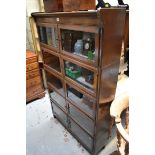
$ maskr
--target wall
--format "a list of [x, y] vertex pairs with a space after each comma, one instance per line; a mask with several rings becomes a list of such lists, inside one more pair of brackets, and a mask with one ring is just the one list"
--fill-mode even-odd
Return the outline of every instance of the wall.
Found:
[[40, 4], [40, 0], [26, 0], [26, 49], [34, 51], [34, 47], [32, 37], [31, 31], [30, 27], [29, 18], [30, 17], [32, 12], [40, 12], [41, 10]]

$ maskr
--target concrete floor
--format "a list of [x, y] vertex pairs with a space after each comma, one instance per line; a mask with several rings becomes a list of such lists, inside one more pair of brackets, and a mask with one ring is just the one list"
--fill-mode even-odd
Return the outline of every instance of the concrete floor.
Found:
[[[26, 149], [27, 155], [79, 155], [89, 155], [89, 154], [76, 140], [70, 133], [66, 131], [66, 129], [57, 121], [58, 120], [53, 118], [50, 101], [49, 98], [48, 93], [46, 93], [45, 97], [41, 99], [32, 102], [26, 105], [26, 130], [27, 128], [26, 135], [27, 140], [26, 145]], [[114, 135], [112, 139], [109, 143], [105, 148], [105, 149], [100, 152], [99, 155], [108, 155], [112, 152], [116, 150], [117, 150], [116, 145], [116, 138]]]

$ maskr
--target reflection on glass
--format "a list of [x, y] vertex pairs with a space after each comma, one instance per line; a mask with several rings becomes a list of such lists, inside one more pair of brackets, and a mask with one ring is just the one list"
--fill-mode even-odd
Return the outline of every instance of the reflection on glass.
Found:
[[66, 126], [67, 126], [67, 115], [59, 108], [53, 103], [52, 106], [53, 107], [54, 115], [56, 115], [57, 118], [60, 119], [61, 122]]
[[95, 58], [95, 34], [93, 33], [84, 32], [80, 31], [66, 30], [61, 29], [61, 34], [62, 46], [62, 50], [84, 57], [90, 60], [94, 60]]
[[42, 54], [43, 52], [44, 63], [51, 67], [52, 68], [59, 72], [61, 72], [60, 65], [59, 57], [53, 55], [48, 53], [49, 52], [43, 51]]
[[46, 28], [44, 27], [39, 27], [41, 26], [38, 27], [39, 31], [39, 37], [41, 42], [47, 44], [47, 39], [46, 32]]
[[59, 47], [58, 46], [58, 42], [57, 29], [53, 27], [54, 28], [50, 27], [46, 27], [40, 26], [38, 27], [39, 33], [40, 41], [43, 43], [47, 44], [55, 48]]
[[68, 61], [66, 61], [64, 62], [65, 68], [65, 72], [66, 76], [70, 77], [71, 78], [84, 86], [93, 90], [95, 87], [94, 72], [93, 72], [89, 70], [79, 66]]
[[76, 109], [73, 105], [69, 104], [69, 113], [71, 117], [75, 119], [75, 121], [85, 129], [89, 134], [93, 135], [94, 127], [94, 122], [87, 116], [82, 112], [80, 112], [77, 108]]
[[46, 76], [47, 82], [51, 84], [64, 96], [64, 91], [62, 81], [55, 76], [50, 73], [46, 71]]
[[64, 98], [54, 91], [50, 93], [50, 96], [52, 99], [53, 100], [59, 105], [61, 105], [59, 106], [65, 110], [66, 110], [66, 103]]
[[67, 86], [67, 97], [74, 102], [74, 104], [82, 110], [86, 112], [87, 114], [93, 118], [95, 117], [95, 103], [96, 103], [94, 99], [91, 98], [86, 96], [87, 95], [84, 95], [70, 86], [68, 84]]
[[88, 150], [92, 150], [93, 141], [91, 137], [84, 131], [75, 123], [73, 123], [75, 122], [70, 119], [71, 125], [70, 127], [72, 132], [77, 136], [78, 136], [78, 138], [90, 149]]

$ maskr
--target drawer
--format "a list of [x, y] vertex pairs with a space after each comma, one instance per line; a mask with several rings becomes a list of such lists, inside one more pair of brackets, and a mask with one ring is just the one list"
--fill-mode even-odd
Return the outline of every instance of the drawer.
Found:
[[69, 114], [81, 127], [85, 130], [93, 137], [94, 135], [94, 121], [91, 119], [86, 115], [78, 109], [71, 104], [69, 102]]
[[36, 62], [37, 62], [37, 57], [35, 56], [27, 59], [26, 60], [26, 64], [30, 64]]
[[41, 83], [41, 81], [40, 76], [37, 76], [37, 77], [27, 80], [26, 81], [26, 88], [32, 87]]
[[70, 117], [70, 123], [69, 127], [73, 134], [74, 135], [88, 148], [88, 150], [92, 151], [93, 145], [93, 140], [85, 131], [80, 128], [80, 126], [78, 126]]
[[53, 103], [52, 102], [53, 114], [57, 117], [55, 118], [59, 118], [57, 119], [61, 121], [61, 124], [62, 122], [64, 126], [68, 126], [67, 123], [68, 125], [67, 116], [58, 106]]
[[38, 86], [34, 86], [26, 89], [26, 97], [29, 97], [43, 92], [44, 91], [41, 85], [36, 85]]
[[37, 76], [40, 76], [39, 69], [35, 69], [37, 70], [33, 70], [26, 73], [26, 80], [33, 78]]
[[33, 63], [26, 65], [26, 72], [36, 69], [40, 68], [38, 67], [38, 63], [36, 62], [37, 63]]

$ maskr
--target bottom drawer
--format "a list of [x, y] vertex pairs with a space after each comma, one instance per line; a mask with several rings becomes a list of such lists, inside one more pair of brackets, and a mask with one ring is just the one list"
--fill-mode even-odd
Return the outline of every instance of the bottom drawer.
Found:
[[27, 72], [26, 73], [26, 80], [39, 76], [40, 76], [39, 69], [37, 69]]
[[39, 85], [41, 82], [40, 76], [39, 76], [26, 80], [26, 88], [28, 88], [32, 87], [36, 85]]
[[90, 151], [92, 151], [93, 145], [93, 139], [83, 130], [70, 118], [70, 129], [75, 136], [79, 138], [78, 139], [85, 145], [83, 146], [87, 146], [85, 147]]
[[55, 118], [58, 118], [61, 122], [62, 123], [66, 126], [67, 126], [67, 115], [56, 105], [54, 104], [56, 103], [52, 103], [53, 110], [53, 114], [57, 117]]
[[29, 97], [35, 95], [44, 91], [41, 85], [42, 84], [35, 86], [34, 86], [26, 89], [26, 97]]

